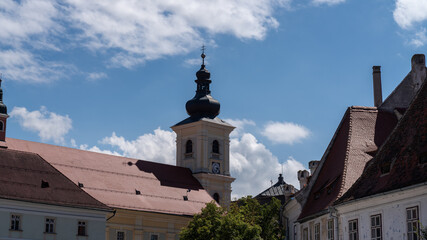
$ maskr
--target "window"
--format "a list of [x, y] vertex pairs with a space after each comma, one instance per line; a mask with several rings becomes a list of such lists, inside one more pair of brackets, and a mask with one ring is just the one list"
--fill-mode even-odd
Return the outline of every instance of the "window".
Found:
[[308, 228], [304, 228], [303, 231], [303, 240], [308, 240]]
[[320, 240], [320, 223], [316, 223], [318, 224], [315, 224], [314, 229], [314, 240]]
[[352, 220], [351, 220], [348, 222], [349, 226], [349, 239], [352, 240], [357, 240], [358, 238], [358, 220], [356, 219]]
[[53, 218], [46, 218], [45, 221], [45, 233], [54, 233], [55, 231], [55, 219]]
[[192, 145], [192, 141], [190, 140], [189, 139], [186, 143], [186, 149], [185, 153], [192, 153], [193, 152]]
[[21, 216], [20, 215], [12, 214], [11, 217], [11, 223], [10, 230], [18, 231], [21, 230], [20, 227], [21, 220]]
[[219, 203], [220, 198], [219, 200], [219, 194], [218, 193], [214, 193], [213, 197], [216, 202]]
[[216, 140], [214, 140], [212, 146], [212, 152], [218, 154], [219, 154], [219, 142]]
[[419, 238], [419, 217], [418, 208], [417, 206], [415, 207], [408, 208], [406, 209], [407, 217], [407, 232], [408, 240], [418, 240]]
[[297, 240], [297, 227], [298, 226], [294, 225], [294, 238], [292, 239]]
[[120, 240], [125, 240], [125, 235], [124, 231], [117, 231], [117, 238], [115, 239]]
[[155, 234], [151, 234], [150, 239], [151, 240], [158, 240], [159, 239], [159, 235]]
[[78, 221], [78, 225], [77, 234], [79, 236], [86, 236], [86, 225], [87, 227], [86, 221]]
[[0, 131], [3, 131], [4, 129], [4, 125], [3, 121], [0, 121]]
[[331, 219], [329, 221], [328, 219], [327, 228], [327, 239], [329, 240], [333, 240], [334, 238], [334, 221], [335, 220]]
[[379, 215], [375, 215], [371, 216], [371, 239], [374, 240], [382, 240], [382, 227], [381, 214], [377, 214]]

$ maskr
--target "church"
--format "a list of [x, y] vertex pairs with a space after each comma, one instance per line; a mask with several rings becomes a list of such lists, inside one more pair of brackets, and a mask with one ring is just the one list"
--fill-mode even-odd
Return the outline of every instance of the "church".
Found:
[[0, 239], [62, 239], [155, 240], [168, 240], [179, 239], [179, 232], [207, 203], [215, 201], [220, 205], [226, 207], [230, 206], [231, 185], [235, 178], [230, 177], [229, 136], [235, 127], [217, 117], [220, 111], [220, 103], [211, 96], [210, 85], [212, 81], [204, 63], [205, 54], [203, 52], [201, 69], [196, 73], [196, 95], [185, 104], [189, 117], [170, 127], [176, 132], [176, 166], [157, 163], [144, 160], [122, 157], [6, 137], [7, 108], [3, 101], [3, 92], [0, 87]]

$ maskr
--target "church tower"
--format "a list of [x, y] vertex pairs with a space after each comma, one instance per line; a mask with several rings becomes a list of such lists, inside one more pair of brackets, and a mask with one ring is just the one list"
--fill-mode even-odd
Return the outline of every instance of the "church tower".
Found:
[[1, 84], [2, 80], [0, 77], [0, 147], [6, 147], [5, 141], [6, 133], [6, 121], [9, 116], [8, 116], [7, 112], [7, 108], [5, 104], [3, 102], [3, 91], [1, 87]]
[[205, 55], [203, 52], [201, 56], [203, 60], [200, 70], [196, 73], [197, 79], [195, 81], [197, 85], [196, 93], [194, 97], [186, 103], [186, 110], [190, 117], [182, 121], [171, 127], [177, 135], [176, 143], [177, 149], [176, 165], [189, 168], [205, 189], [221, 206], [229, 207], [231, 199], [231, 184], [235, 179], [230, 176], [229, 149], [229, 134], [233, 131], [234, 127], [217, 117], [220, 111], [220, 103], [209, 94], [211, 93], [209, 86], [212, 81], [210, 79], [210, 73], [205, 67], [204, 61]]

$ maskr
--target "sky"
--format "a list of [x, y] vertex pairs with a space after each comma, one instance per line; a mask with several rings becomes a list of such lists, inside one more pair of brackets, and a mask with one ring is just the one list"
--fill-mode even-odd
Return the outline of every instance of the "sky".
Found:
[[427, 0], [165, 0], [161, 1], [103, 0], [94, 1], [74, 0], [38, 0], [24, 1], [2, 0], [0, 4], [0, 70], [3, 82], [4, 99], [9, 115], [7, 130], [8, 137], [40, 142], [170, 164], [175, 164], [175, 135], [169, 127], [186, 118], [185, 103], [195, 95], [195, 75], [201, 64], [201, 46], [206, 45], [206, 67], [211, 73], [211, 95], [221, 103], [220, 117], [236, 127], [230, 138], [230, 159], [231, 175], [237, 179], [232, 184], [234, 198], [249, 195], [256, 195], [277, 181], [278, 174], [283, 173], [286, 182], [299, 188], [296, 171], [308, 168], [308, 161], [321, 159], [344, 113], [349, 106], [373, 106], [372, 65], [381, 65], [383, 95], [384, 99], [410, 71], [412, 54], [427, 53]]

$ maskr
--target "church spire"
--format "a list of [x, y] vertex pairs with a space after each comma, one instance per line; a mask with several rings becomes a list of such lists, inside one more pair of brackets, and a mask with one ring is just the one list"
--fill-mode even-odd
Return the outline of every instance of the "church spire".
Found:
[[2, 80], [1, 78], [1, 74], [0, 76], [0, 114], [4, 114], [7, 115], [7, 108], [5, 104], [3, 102], [3, 91], [1, 87]]
[[7, 114], [7, 108], [5, 104], [3, 102], [3, 91], [1, 87], [2, 78], [1, 80], [1, 73], [0, 75], [0, 147], [3, 148], [7, 146], [5, 145], [4, 145], [6, 134], [6, 121], [9, 116]]
[[219, 114], [220, 110], [220, 103], [210, 95], [211, 92], [209, 88], [212, 81], [210, 79], [210, 72], [206, 68], [204, 60], [206, 56], [204, 52], [205, 48], [203, 45], [202, 50], [202, 55], [201, 53], [202, 63], [201, 67], [196, 74], [197, 80], [195, 80], [197, 87], [195, 96], [190, 100], [186, 104], [186, 109], [191, 118], [197, 119], [206, 117], [213, 119]]

